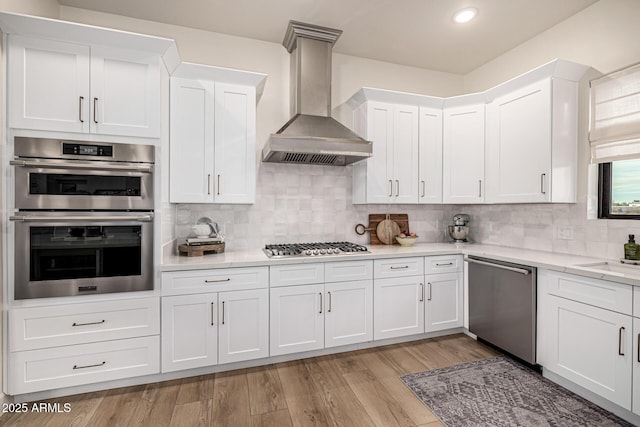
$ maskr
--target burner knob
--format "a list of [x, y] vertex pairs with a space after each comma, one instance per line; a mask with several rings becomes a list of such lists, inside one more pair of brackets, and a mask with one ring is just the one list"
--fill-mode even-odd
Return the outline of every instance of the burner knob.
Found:
[[304, 251], [304, 254], [309, 256], [313, 254], [312, 252], [313, 251], [308, 249]]
[[318, 255], [319, 253], [320, 252], [316, 249], [314, 250], [313, 251], [313, 255]]
[[320, 254], [326, 254], [327, 250], [326, 252], [326, 249], [321, 249], [319, 250]]
[[333, 253], [338, 254], [341, 252], [339, 248], [334, 248], [333, 251]]
[[284, 254], [283, 250], [278, 250], [277, 253], [278, 256], [283, 256]]
[[273, 256], [273, 254], [271, 250], [267, 249], [265, 249], [265, 251], [268, 257], [269, 255], [269, 257]]

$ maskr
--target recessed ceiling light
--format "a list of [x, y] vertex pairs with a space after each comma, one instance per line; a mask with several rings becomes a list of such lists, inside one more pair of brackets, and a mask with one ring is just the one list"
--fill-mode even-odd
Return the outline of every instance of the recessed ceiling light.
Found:
[[471, 21], [477, 15], [478, 11], [476, 8], [466, 8], [456, 12], [453, 17], [454, 22], [459, 23], [465, 23]]

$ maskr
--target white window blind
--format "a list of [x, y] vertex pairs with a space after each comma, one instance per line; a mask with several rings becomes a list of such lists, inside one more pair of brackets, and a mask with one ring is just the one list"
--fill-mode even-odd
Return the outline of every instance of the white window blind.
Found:
[[640, 64], [636, 64], [591, 81], [590, 98], [590, 121], [589, 138], [591, 145], [591, 153], [592, 163], [599, 163], [632, 158], [640, 158]]

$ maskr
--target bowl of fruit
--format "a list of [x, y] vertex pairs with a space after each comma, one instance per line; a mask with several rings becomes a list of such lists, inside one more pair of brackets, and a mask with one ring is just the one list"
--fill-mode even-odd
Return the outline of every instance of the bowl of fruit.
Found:
[[405, 230], [397, 236], [396, 235], [395, 240], [402, 246], [412, 246], [416, 241], [418, 236], [413, 232], [408, 231], [410, 230]]

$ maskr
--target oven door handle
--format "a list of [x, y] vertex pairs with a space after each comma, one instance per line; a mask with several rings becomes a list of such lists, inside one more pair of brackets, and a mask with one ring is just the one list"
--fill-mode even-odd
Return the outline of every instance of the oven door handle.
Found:
[[48, 222], [71, 221], [96, 222], [97, 221], [128, 221], [151, 222], [153, 219], [153, 215], [147, 214], [148, 215], [132, 216], [107, 216], [109, 215], [101, 216], [67, 216], [63, 215], [59, 216], [48, 216], [26, 215], [9, 216], [9, 221], [32, 222]]
[[92, 164], [80, 163], [63, 163], [40, 161], [18, 160], [11, 160], [10, 165], [22, 167], [35, 168], [52, 168], [74, 170], [83, 170], [87, 169], [94, 170], [133, 171], [137, 172], [150, 173], [152, 172], [152, 166], [147, 164], [131, 164], [129, 163], [120, 165], [114, 164], [102, 164], [99, 162], [92, 162]]

